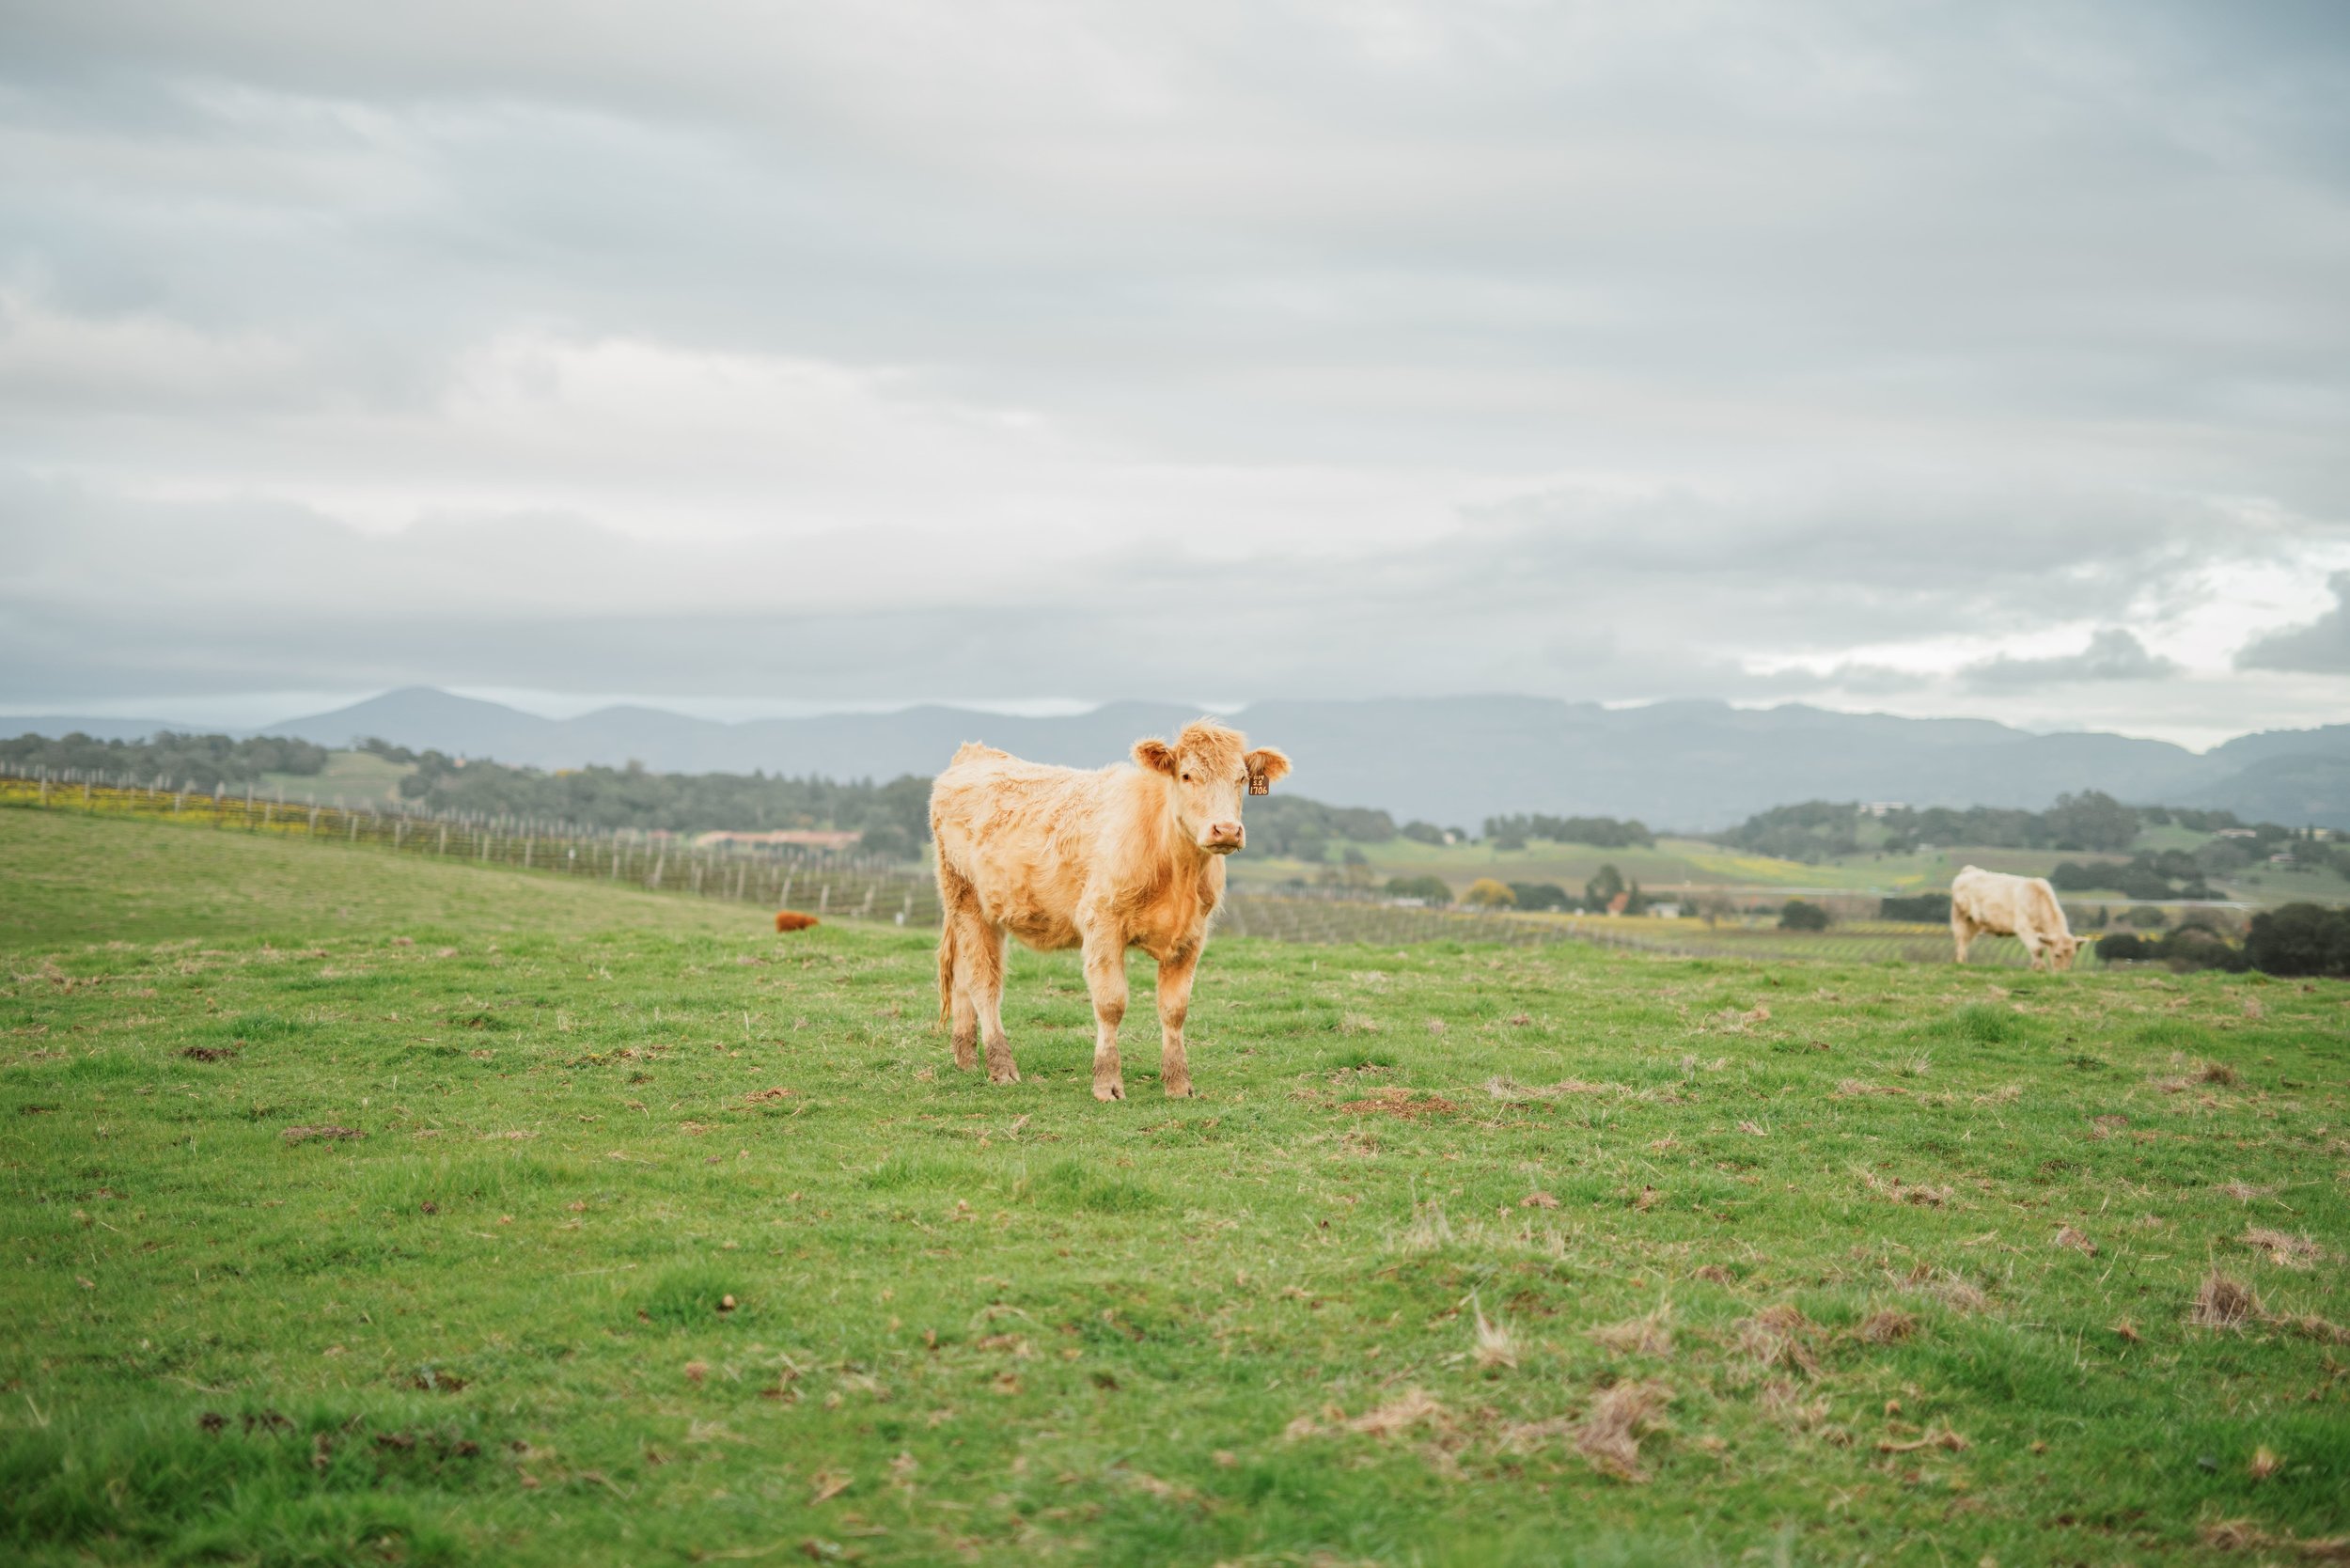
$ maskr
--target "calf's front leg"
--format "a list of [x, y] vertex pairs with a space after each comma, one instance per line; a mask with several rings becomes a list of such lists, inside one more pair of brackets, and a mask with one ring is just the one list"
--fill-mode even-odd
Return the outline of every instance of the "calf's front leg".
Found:
[[1114, 924], [1105, 919], [1088, 928], [1083, 938], [1083, 964], [1097, 1025], [1092, 1093], [1097, 1100], [1107, 1101], [1125, 1099], [1118, 1043], [1118, 1031], [1125, 1011], [1128, 996], [1123, 943]]
[[1169, 1097], [1187, 1097], [1193, 1092], [1188, 1069], [1184, 1031], [1190, 995], [1199, 955], [1198, 948], [1181, 950], [1159, 964], [1157, 990], [1157, 1007], [1162, 1028], [1162, 1087]]

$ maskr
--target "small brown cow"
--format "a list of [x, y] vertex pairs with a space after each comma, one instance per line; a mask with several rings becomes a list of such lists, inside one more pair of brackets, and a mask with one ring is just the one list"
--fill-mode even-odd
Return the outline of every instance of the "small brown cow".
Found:
[[957, 1066], [975, 1066], [974, 1041], [983, 1038], [991, 1082], [1015, 1082], [1019, 1076], [999, 1017], [1009, 933], [1038, 951], [1079, 947], [1097, 1025], [1092, 1093], [1103, 1101], [1124, 1098], [1117, 1036], [1127, 1004], [1125, 949], [1136, 946], [1158, 961], [1157, 1003], [1163, 1036], [1162, 1087], [1170, 1097], [1191, 1093], [1183, 1033], [1189, 995], [1209, 926], [1226, 887], [1223, 856], [1243, 848], [1242, 792], [1263, 793], [1291, 768], [1279, 750], [1249, 747], [1243, 733], [1205, 718], [1184, 727], [1171, 745], [1153, 737], [1135, 744], [1134, 761], [1090, 772], [1030, 763], [978, 743], [965, 744], [932, 787], [931, 814], [944, 920], [937, 958], [941, 1023], [950, 1023]]
[[1950, 921], [1958, 964], [1966, 964], [1970, 940], [1978, 933], [2013, 934], [2023, 943], [2034, 970], [2046, 966], [2060, 971], [2071, 968], [2079, 945], [2047, 880], [1989, 871], [1969, 865], [1954, 878], [1951, 888]]

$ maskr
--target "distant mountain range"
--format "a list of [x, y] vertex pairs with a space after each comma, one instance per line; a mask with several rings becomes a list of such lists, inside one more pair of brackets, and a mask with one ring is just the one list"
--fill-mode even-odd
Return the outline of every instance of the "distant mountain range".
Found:
[[[1297, 764], [1288, 789], [1329, 803], [1384, 808], [1399, 818], [1474, 827], [1487, 815], [1522, 811], [1637, 817], [1654, 826], [1716, 830], [1767, 807], [1815, 797], [2043, 808], [2060, 793], [2096, 788], [2131, 803], [2225, 808], [2249, 819], [2350, 829], [2350, 724], [2246, 735], [2201, 755], [2170, 744], [2101, 733], [2033, 734], [1990, 721], [1841, 713], [1795, 704], [1748, 711], [1712, 701], [1676, 701], [1622, 710], [1517, 696], [1257, 703], [1230, 717], [1257, 741], [1287, 749]], [[1136, 737], [1169, 733], [1197, 713], [1169, 705], [1120, 702], [1072, 716], [1026, 719], [940, 706], [728, 724], [626, 705], [559, 721], [430, 688], [409, 688], [258, 730], [342, 747], [361, 737], [544, 768], [637, 760], [660, 772], [770, 772], [877, 779], [938, 771], [960, 743], [977, 738], [1037, 760], [1093, 766], [1123, 758]], [[0, 734], [83, 732], [133, 739], [170, 726], [146, 721], [59, 717], [0, 719]]]

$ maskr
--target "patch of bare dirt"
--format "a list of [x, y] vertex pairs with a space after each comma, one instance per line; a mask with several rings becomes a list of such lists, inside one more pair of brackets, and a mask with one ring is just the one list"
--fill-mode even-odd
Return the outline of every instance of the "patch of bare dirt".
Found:
[[1452, 1101], [1432, 1093], [1418, 1093], [1398, 1087], [1382, 1088], [1361, 1099], [1341, 1103], [1338, 1108], [1355, 1115], [1388, 1115], [1408, 1121], [1458, 1115], [1462, 1108]]

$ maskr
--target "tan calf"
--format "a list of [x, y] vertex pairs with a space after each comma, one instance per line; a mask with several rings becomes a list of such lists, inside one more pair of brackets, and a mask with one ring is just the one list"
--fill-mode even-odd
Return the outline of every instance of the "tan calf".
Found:
[[1223, 856], [1243, 847], [1242, 792], [1261, 793], [1291, 770], [1287, 757], [1270, 748], [1249, 749], [1244, 734], [1204, 718], [1185, 727], [1172, 745], [1148, 738], [1132, 748], [1136, 763], [1088, 771], [1030, 763], [979, 744], [965, 744], [933, 785], [931, 808], [944, 919], [938, 955], [941, 1022], [950, 1022], [957, 1066], [975, 1066], [975, 1043], [983, 1041], [991, 1081], [1012, 1082], [1019, 1076], [999, 1018], [1008, 934], [1038, 950], [1079, 948], [1097, 1025], [1092, 1090], [1097, 1100], [1124, 1098], [1117, 1036], [1126, 1007], [1125, 949], [1138, 947], [1157, 961], [1163, 1089], [1173, 1097], [1190, 1093], [1184, 1033], [1189, 995], [1211, 919], [1226, 886]]
[[1952, 880], [1950, 920], [1958, 964], [1966, 964], [1971, 938], [1982, 933], [2016, 935], [2029, 954], [2031, 968], [2070, 969], [2078, 947], [2051, 885], [2044, 879], [1997, 873], [1968, 865]]

